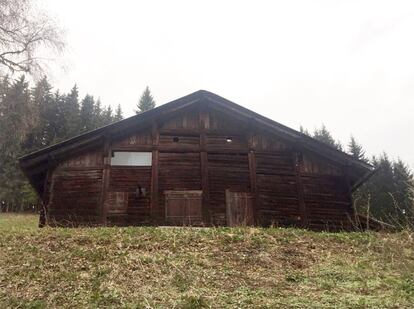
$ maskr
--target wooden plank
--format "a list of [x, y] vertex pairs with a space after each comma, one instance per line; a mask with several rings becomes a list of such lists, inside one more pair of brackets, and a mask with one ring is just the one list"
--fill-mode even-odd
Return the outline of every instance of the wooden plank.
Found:
[[[25, 169], [30, 168], [42, 162], [47, 160], [51, 157], [54, 157], [55, 159], [60, 161], [64, 159], [72, 156], [76, 154], [93, 148], [102, 144], [102, 136], [98, 135], [78, 142], [67, 146], [59, 145], [59, 149], [57, 146], [51, 146], [38, 152], [45, 152], [44, 154], [40, 154], [35, 157], [31, 158], [29, 157], [24, 159], [20, 161], [20, 165]], [[49, 153], [45, 151], [50, 148], [51, 149]]]
[[233, 208], [234, 208], [232, 204], [233, 201], [231, 197], [231, 193], [229, 189], [226, 189], [225, 194], [226, 215], [227, 226], [231, 226], [230, 227], [234, 226], [233, 217]]
[[251, 194], [247, 192], [233, 192], [228, 189], [225, 191], [226, 199], [226, 208], [227, 226], [249, 226], [254, 224], [254, 220], [252, 210], [252, 200], [253, 198]]
[[259, 222], [258, 221], [258, 215], [257, 194], [257, 181], [256, 164], [256, 160], [254, 151], [253, 150], [249, 152], [248, 156], [249, 164], [250, 184], [251, 193], [252, 197], [253, 219], [256, 226]]
[[172, 128], [174, 129], [168, 128], [162, 128], [164, 129], [160, 129], [160, 134], [171, 135], [181, 135], [194, 136], [198, 137], [200, 133], [200, 130], [196, 128], [191, 129], [185, 128]]
[[200, 225], [202, 222], [202, 192], [198, 190], [187, 190], [183, 191], [171, 190], [164, 191], [165, 197], [165, 218], [167, 224], [178, 225]]
[[350, 218], [354, 218], [355, 214], [354, 203], [351, 188], [352, 190], [352, 187], [350, 179], [350, 166], [348, 165], [344, 167], [343, 172], [346, 188], [346, 192], [348, 203], [347, 209], [349, 212]]
[[[50, 155], [48, 161], [48, 165], [46, 177], [44, 190], [42, 195], [42, 199], [44, 207], [43, 212], [44, 210], [44, 224], [46, 225], [50, 225], [49, 214], [49, 204], [53, 197], [54, 193], [54, 177], [53, 177], [56, 170], [57, 165], [57, 161], [55, 160], [54, 156]], [[49, 193], [47, 196], [47, 186], [49, 183]], [[41, 227], [41, 222], [39, 222], [39, 227]]]
[[160, 219], [160, 212], [158, 203], [159, 177], [159, 150], [155, 148], [159, 145], [159, 134], [158, 125], [155, 121], [152, 126], [152, 143], [154, 147], [154, 150], [152, 150], [152, 160], [151, 183], [151, 193], [150, 214], [151, 218], [154, 223]]
[[257, 187], [257, 167], [255, 151], [255, 138], [254, 129], [253, 124], [250, 124], [250, 131], [247, 135], [247, 142], [249, 150], [248, 156], [249, 168], [250, 184], [250, 188], [252, 200], [252, 205], [253, 221], [255, 225], [259, 225], [258, 214], [258, 210]]
[[43, 186], [43, 190], [41, 200], [42, 198], [42, 208], [40, 212], [39, 221], [39, 227], [44, 227], [46, 224], [47, 205], [49, 200], [48, 187], [49, 182], [51, 175], [51, 169], [50, 166], [47, 170], [45, 180]]
[[109, 136], [105, 136], [104, 142], [103, 153], [103, 158], [102, 181], [102, 186], [100, 199], [101, 215], [101, 220], [103, 225], [106, 225], [107, 222], [108, 206], [105, 202], [105, 200], [107, 197], [107, 193], [109, 184], [110, 174], [111, 147], [111, 144]]
[[208, 166], [208, 158], [206, 150], [206, 142], [207, 140], [206, 131], [209, 127], [209, 115], [208, 111], [204, 110], [200, 110], [199, 114], [200, 128], [200, 157], [201, 179], [201, 185], [203, 194], [202, 199], [202, 210], [203, 220], [206, 225], [210, 225], [211, 223], [210, 205], [209, 194]]
[[301, 174], [301, 172], [302, 156], [300, 152], [294, 152], [293, 155], [293, 160], [294, 168], [296, 172], [296, 178], [297, 190], [299, 207], [301, 215], [301, 223], [302, 227], [307, 227], [308, 225], [308, 213], [305, 202], [304, 196], [304, 192]]
[[[154, 150], [158, 150], [161, 152], [170, 152], [181, 153], [192, 152], [197, 153], [203, 151], [199, 145], [158, 145], [154, 146], [153, 145], [149, 146], [138, 146], [133, 148], [127, 147], [118, 147], [111, 149], [114, 151], [140, 151], [145, 152]], [[204, 148], [204, 151], [214, 153], [230, 154], [233, 153], [237, 154], [238, 153], [243, 153], [248, 154], [248, 147], [231, 149], [232, 148], [225, 148], [219, 145], [213, 146], [206, 145]], [[42, 170], [45, 168], [41, 169]]]
[[211, 223], [210, 207], [209, 190], [208, 169], [208, 159], [207, 152], [204, 151], [200, 153], [201, 178], [201, 185], [203, 193], [202, 207], [203, 219], [205, 223], [205, 224], [210, 225]]

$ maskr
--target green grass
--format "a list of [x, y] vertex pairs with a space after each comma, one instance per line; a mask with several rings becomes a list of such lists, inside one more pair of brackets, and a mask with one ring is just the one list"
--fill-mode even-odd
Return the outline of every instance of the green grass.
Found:
[[19, 308], [173, 308], [414, 308], [414, 236], [407, 232], [390, 234], [372, 233], [318, 233], [295, 229], [227, 228], [198, 229], [194, 228], [81, 228], [77, 229], [51, 228], [38, 229], [36, 216], [0, 214], [0, 308], [14, 307]]

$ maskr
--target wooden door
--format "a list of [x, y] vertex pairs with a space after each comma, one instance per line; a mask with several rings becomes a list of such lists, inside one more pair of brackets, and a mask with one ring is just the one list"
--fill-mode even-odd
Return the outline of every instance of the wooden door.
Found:
[[176, 225], [202, 225], [202, 191], [196, 190], [189, 191], [165, 191], [165, 218], [167, 224]]
[[231, 192], [230, 190], [226, 190], [226, 208], [227, 226], [245, 226], [254, 224], [253, 211], [253, 198], [251, 194], [246, 192]]

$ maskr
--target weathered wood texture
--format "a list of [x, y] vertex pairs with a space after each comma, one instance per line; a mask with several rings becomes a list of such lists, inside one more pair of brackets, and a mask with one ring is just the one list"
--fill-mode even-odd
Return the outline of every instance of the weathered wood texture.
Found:
[[106, 201], [109, 210], [108, 215], [108, 224], [127, 225], [137, 225], [148, 224], [150, 220], [151, 172], [151, 167], [126, 167], [112, 166], [111, 171], [108, 191], [109, 195]]
[[353, 218], [353, 214], [349, 198], [348, 190], [342, 177], [332, 176], [303, 176], [302, 178], [304, 190], [304, 197], [308, 213], [309, 228], [320, 229], [333, 229], [342, 228], [346, 229], [350, 228], [350, 219]]
[[50, 193], [47, 208], [47, 220], [49, 225], [63, 225], [67, 226], [88, 225], [95, 225], [101, 223], [101, 205], [102, 175], [103, 161], [102, 150], [100, 149], [78, 155], [68, 160], [61, 162], [53, 171], [50, 184]]
[[160, 153], [159, 162], [159, 204], [161, 210], [158, 215], [165, 219], [165, 191], [170, 190], [184, 191], [187, 190], [201, 190], [200, 161], [200, 157], [199, 153]]
[[[315, 229], [327, 229], [350, 228], [350, 219], [353, 215], [349, 190], [350, 185], [344, 174], [344, 167], [312, 153], [299, 151], [296, 145], [278, 136], [262, 131], [253, 123], [235, 118], [229, 113], [223, 113], [205, 106], [201, 110], [194, 106], [173, 116], [167, 115], [150, 126], [131, 132], [126, 132], [113, 140], [110, 146], [110, 151], [152, 151], [152, 166], [144, 167], [106, 166], [108, 173], [104, 172], [104, 147], [75, 156], [61, 163], [51, 173], [50, 181], [47, 185], [49, 194], [48, 213], [49, 218], [60, 224], [67, 222], [97, 224], [102, 214], [102, 189], [106, 188], [104, 194], [105, 223], [119, 225], [164, 224], [175, 224], [216, 225], [226, 225], [226, 190], [250, 197], [252, 211], [250, 220], [259, 225], [294, 226], [304, 226]], [[198, 216], [202, 213], [201, 220], [188, 220], [188, 209], [185, 198], [182, 206], [177, 194], [182, 191], [199, 192], [195, 208]], [[109, 179], [106, 187], [102, 180], [106, 174]], [[166, 208], [171, 207], [169, 215]]]
[[189, 225], [187, 226], [201, 225], [203, 224], [202, 207], [202, 191], [198, 190], [190, 190], [186, 191], [176, 190], [172, 190], [170, 191], [164, 191], [165, 199], [165, 223], [171, 225]]
[[53, 174], [52, 181], [52, 191], [48, 207], [48, 222], [52, 225], [77, 225], [81, 224], [88, 225], [94, 225], [99, 223], [101, 219], [100, 200], [102, 173], [102, 169], [66, 170], [56, 169]]
[[324, 229], [328, 230], [347, 229], [352, 229], [351, 219], [354, 217], [349, 188], [346, 177], [340, 168], [330, 163], [306, 153], [303, 157], [303, 163], [301, 166], [301, 175], [303, 186], [305, 203], [308, 213], [308, 227], [314, 229]]
[[245, 192], [233, 192], [227, 188], [226, 193], [226, 217], [228, 226], [250, 226], [254, 224], [253, 209], [253, 198], [252, 194]]
[[247, 154], [224, 154], [208, 153], [208, 171], [210, 208], [212, 215], [212, 223], [215, 225], [226, 225], [226, 206], [225, 191], [229, 189], [236, 192], [250, 192], [250, 179], [248, 159]]
[[275, 225], [279, 226], [298, 225], [301, 220], [301, 213], [299, 207], [296, 178], [292, 160], [293, 159], [292, 152], [276, 152], [272, 154], [258, 154], [256, 157], [257, 166], [258, 208], [259, 222], [263, 225]]
[[178, 116], [170, 118], [165, 121], [160, 128], [160, 132], [171, 130], [184, 129], [187, 131], [193, 131], [199, 129], [199, 113], [197, 108], [190, 108], [189, 110], [185, 111], [184, 111]]
[[138, 146], [147, 145], [151, 146], [152, 144], [151, 130], [147, 129], [146, 131], [134, 133], [134, 134], [124, 137], [121, 139], [116, 141], [112, 144], [112, 148], [118, 150], [123, 149], [127, 150], [129, 149], [134, 150]]

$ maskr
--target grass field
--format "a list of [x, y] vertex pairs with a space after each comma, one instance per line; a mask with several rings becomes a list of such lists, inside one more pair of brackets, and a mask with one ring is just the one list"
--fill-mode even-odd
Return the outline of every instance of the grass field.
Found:
[[414, 308], [414, 239], [412, 234], [405, 232], [391, 234], [369, 233], [318, 233], [295, 229], [225, 228], [198, 229], [194, 228], [95, 228], [86, 229], [37, 228], [37, 217], [28, 215], [0, 215], [0, 308], [14, 307], [19, 308], [157, 308]]

